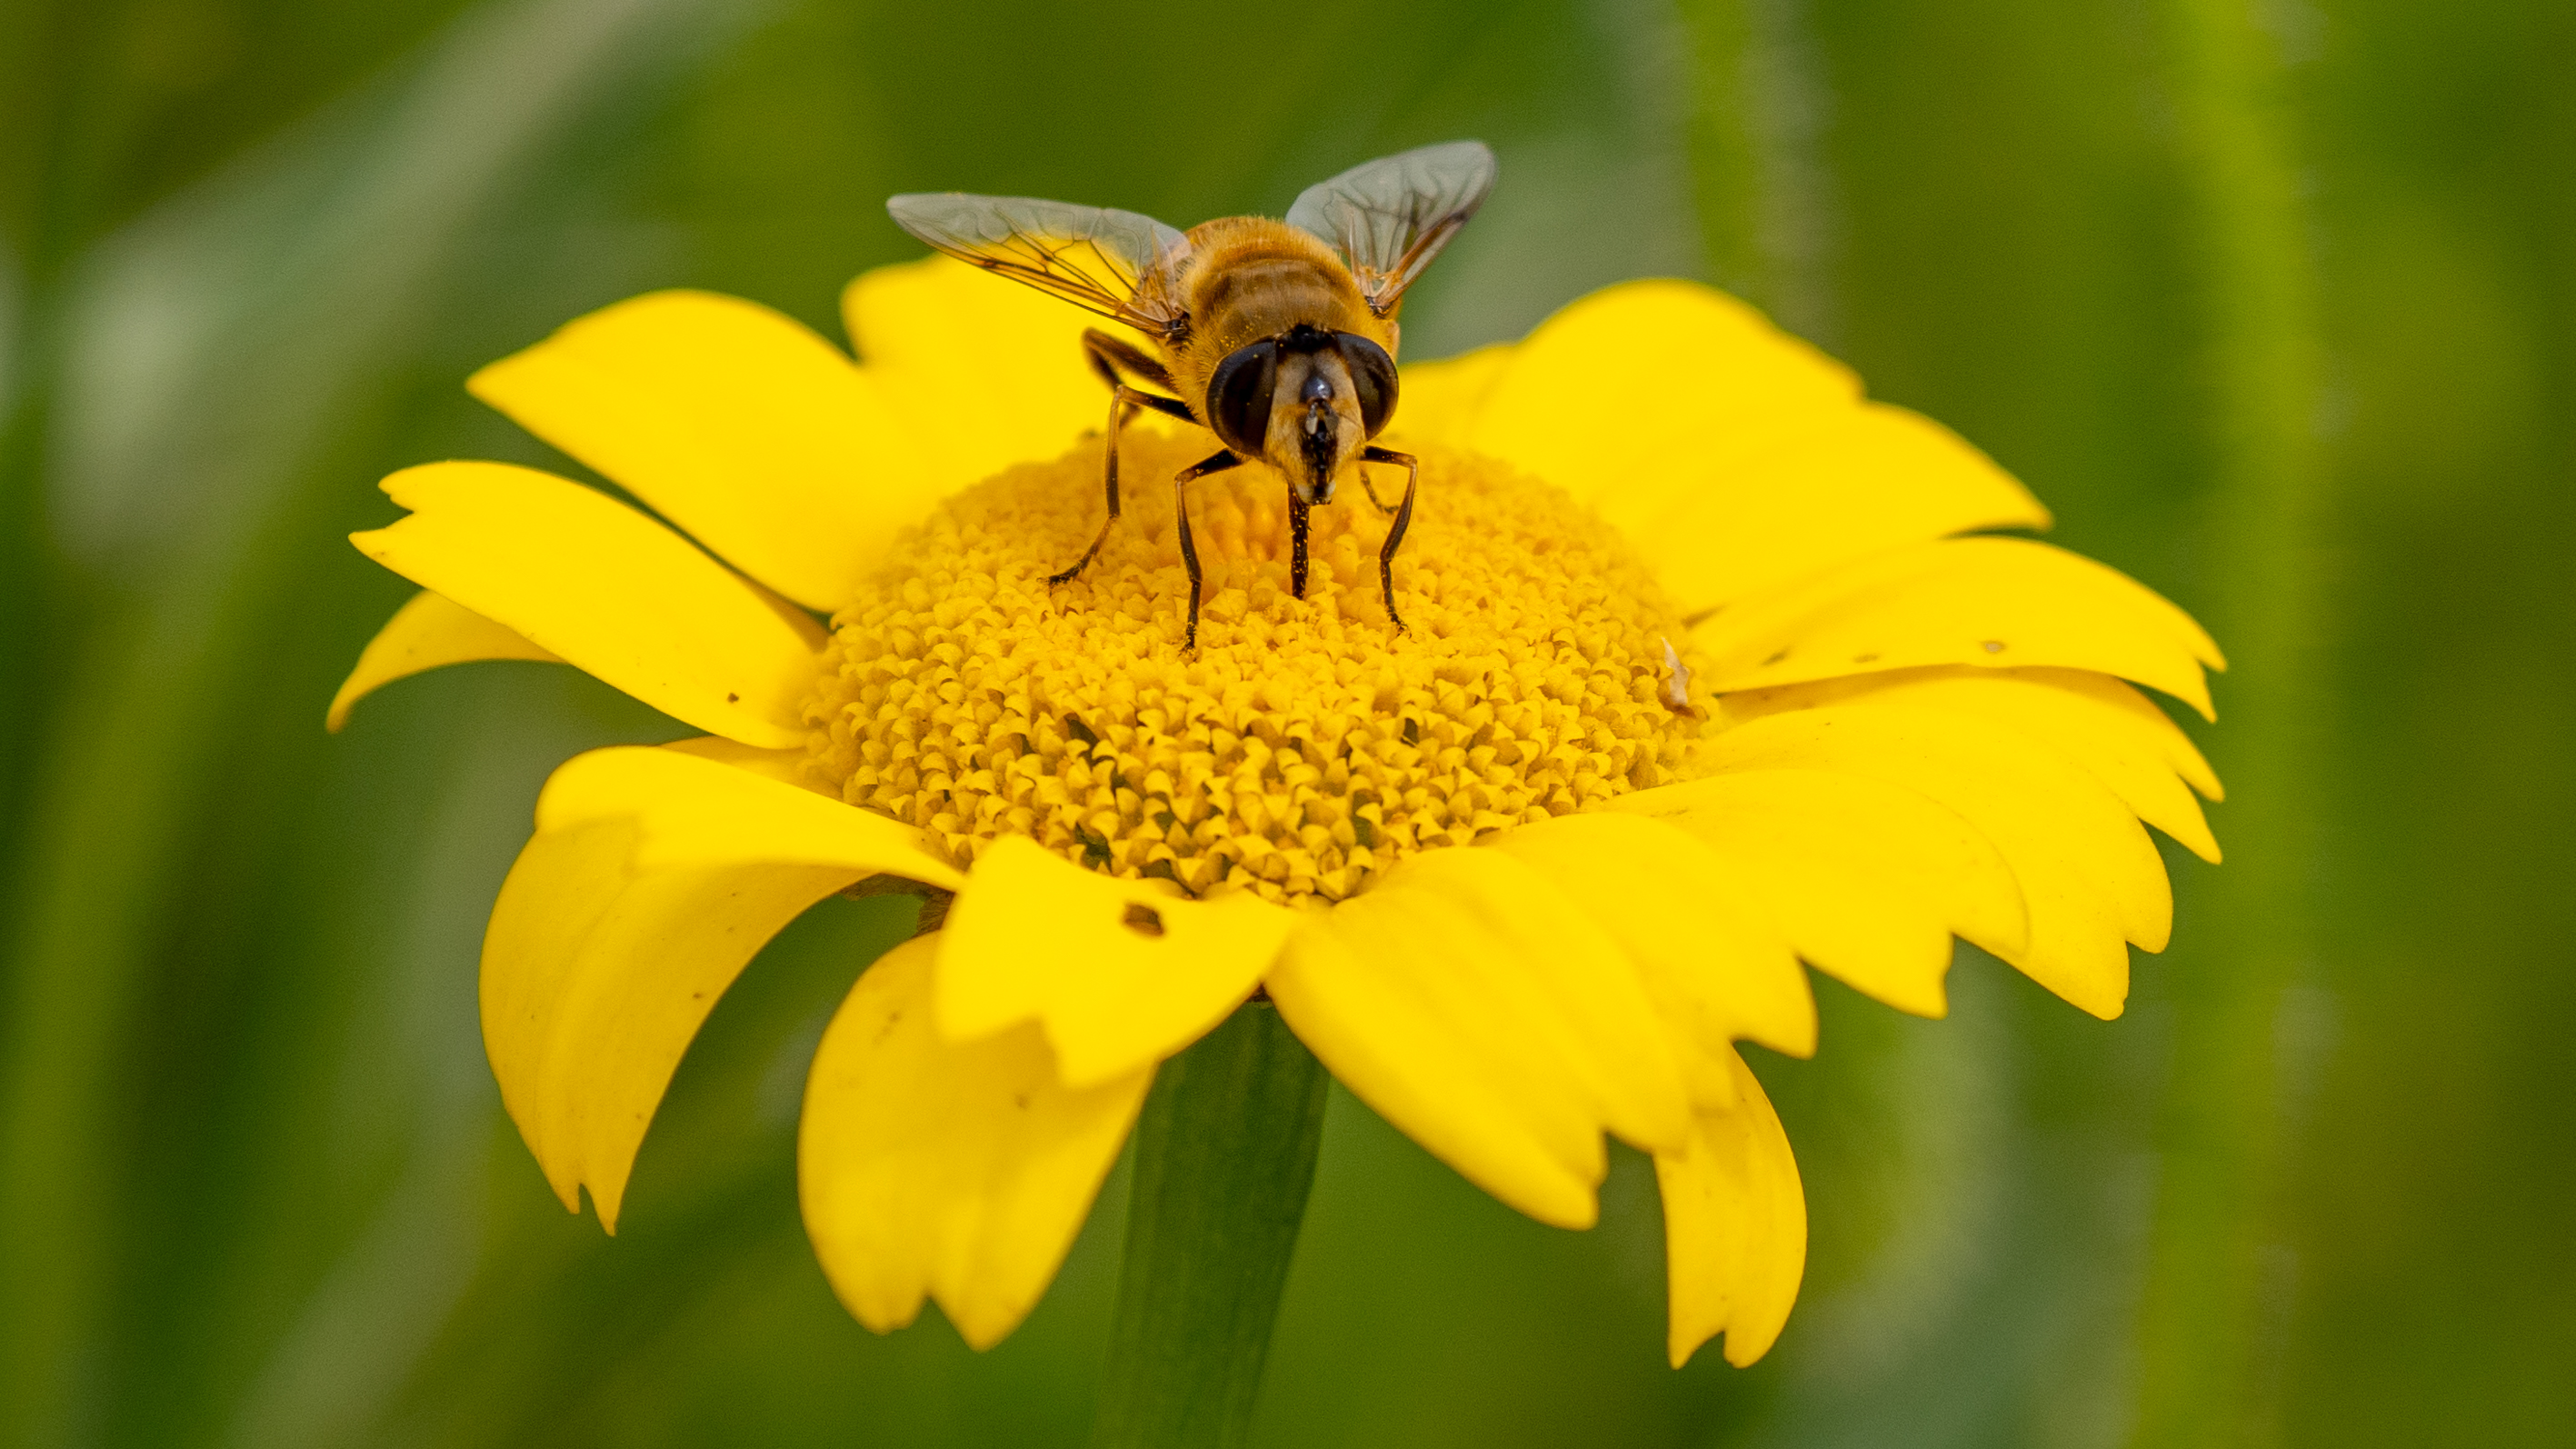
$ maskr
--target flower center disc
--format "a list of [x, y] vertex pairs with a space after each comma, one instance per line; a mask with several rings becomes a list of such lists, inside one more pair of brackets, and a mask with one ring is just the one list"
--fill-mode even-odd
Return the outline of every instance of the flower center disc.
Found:
[[[1562, 492], [1479, 456], [1426, 449], [1413, 523], [1393, 565], [1399, 634], [1382, 605], [1376, 560], [1390, 520], [1348, 476], [1332, 502], [1312, 510], [1307, 596], [1291, 596], [1286, 486], [1271, 469], [1252, 465], [1190, 484], [1190, 510], [1206, 587], [1196, 652], [1183, 652], [1189, 590], [1175, 535], [1172, 477], [1209, 450], [1203, 433], [1132, 428], [1121, 451], [1124, 512], [1084, 576], [1063, 586], [1045, 582], [1080, 556], [1103, 519], [1099, 440], [1050, 462], [1019, 466], [945, 501], [838, 617], [814, 705], [816, 765], [848, 802], [919, 826], [961, 866], [1002, 834], [1026, 835], [1084, 865], [1123, 876], [1165, 876], [1194, 894], [1248, 887], [1278, 902], [1351, 896], [1402, 856], [1563, 813], [1675, 777], [1700, 721], [1670, 706], [1665, 641], [1686, 638], [1666, 599], [1614, 531]], [[1403, 470], [1373, 465], [1369, 479], [1390, 507], [1401, 499]]]

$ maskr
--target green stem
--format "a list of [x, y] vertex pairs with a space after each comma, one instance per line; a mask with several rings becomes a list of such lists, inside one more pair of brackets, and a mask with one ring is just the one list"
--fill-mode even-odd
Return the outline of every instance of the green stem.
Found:
[[1679, 14], [1691, 44], [1688, 140], [1693, 191], [1711, 276], [1718, 285], [1751, 301], [1791, 330], [1814, 338], [1832, 331], [1833, 297], [1822, 266], [1829, 251], [1825, 205], [1830, 186], [1820, 154], [1820, 87], [1806, 38], [1791, 8], [1762, 0], [1680, 0]]
[[2228, 712], [2211, 752], [2231, 792], [2220, 823], [2229, 861], [2199, 884], [2196, 920], [2171, 968], [2176, 1007], [2171, 1079], [2160, 1124], [2164, 1164], [2141, 1327], [2140, 1445], [2222, 1446], [2268, 1439], [2277, 1364], [2266, 1356], [2292, 1291], [2290, 1254], [2274, 1245], [2280, 1180], [2281, 1039], [2296, 1001], [2284, 994], [2313, 953], [2315, 905], [2309, 895], [2316, 722], [2325, 711], [2315, 662], [2323, 603], [2315, 540], [2325, 481], [2314, 428], [2322, 348], [2285, 74], [2248, 0], [2166, 0], [2164, 16], [2175, 59], [2175, 92], [2206, 310], [2215, 478], [2208, 620], [2232, 656], [2222, 695]]
[[1326, 1073], [1266, 1002], [1254, 1002], [1161, 1070], [1139, 1121], [1124, 1265], [1093, 1440], [1094, 1449], [1223, 1449], [1245, 1443], [1278, 1306], [1312, 1181], [1324, 1109]]

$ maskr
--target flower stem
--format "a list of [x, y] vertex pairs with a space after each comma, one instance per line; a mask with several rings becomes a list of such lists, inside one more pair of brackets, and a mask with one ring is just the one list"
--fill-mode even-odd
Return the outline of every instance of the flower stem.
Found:
[[1826, 268], [1831, 256], [1832, 179], [1823, 159], [1825, 86], [1798, 0], [1681, 0], [1679, 14], [1692, 46], [1688, 135], [1693, 191], [1712, 280], [1758, 305], [1792, 331], [1816, 340], [1835, 332], [1835, 300]]
[[2182, 164], [2202, 279], [2215, 483], [2206, 617], [2232, 658], [2221, 696], [2228, 713], [2211, 753], [2230, 790], [2221, 826], [2229, 858], [2195, 892], [2196, 928], [2170, 968], [2175, 1009], [2172, 1080], [2159, 1126], [2164, 1165], [2140, 1321], [2141, 1377], [2135, 1445], [2222, 1446], [2271, 1438], [2281, 1342], [2297, 1264], [2278, 1223], [2284, 1105], [2302, 1025], [2299, 979], [2314, 957], [2315, 759], [2327, 758], [2317, 722], [2327, 713], [2318, 671], [2326, 604], [2316, 541], [2329, 482], [2315, 429], [2323, 355], [2290, 80], [2258, 6], [2245, 0], [2164, 0]]
[[1124, 1263], [1092, 1445], [1097, 1449], [1223, 1449], [1245, 1443], [1277, 1310], [1313, 1178], [1324, 1108], [1326, 1073], [1266, 1002], [1253, 1002], [1160, 1071], [1139, 1123]]

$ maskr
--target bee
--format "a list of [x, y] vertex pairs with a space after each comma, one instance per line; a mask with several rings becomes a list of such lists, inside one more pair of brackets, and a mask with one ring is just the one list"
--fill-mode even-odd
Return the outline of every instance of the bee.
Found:
[[[1143, 408], [1205, 427], [1223, 446], [1174, 478], [1178, 543], [1191, 586], [1186, 648], [1194, 650], [1203, 584], [1187, 509], [1188, 483], [1254, 462], [1274, 468], [1288, 483], [1292, 593], [1304, 597], [1310, 509], [1331, 502], [1345, 472], [1355, 473], [1373, 505], [1393, 515], [1378, 561], [1388, 619], [1403, 630], [1392, 596], [1392, 563], [1411, 519], [1420, 474], [1418, 459], [1374, 444], [1397, 407], [1399, 309], [1404, 293], [1482, 204], [1496, 176], [1495, 160], [1482, 142], [1461, 141], [1409, 151], [1367, 163], [1306, 189], [1282, 220], [1246, 215], [1206, 221], [1185, 233], [1139, 213], [1041, 200], [950, 193], [897, 195], [886, 204], [895, 223], [937, 251], [1052, 294], [1138, 330], [1154, 344], [1151, 352], [1098, 328], [1086, 329], [1081, 343], [1087, 363], [1111, 391], [1104, 468], [1106, 518], [1090, 547], [1049, 584], [1070, 583], [1094, 561], [1120, 514], [1119, 441], [1123, 425]], [[1401, 502], [1389, 508], [1359, 465], [1401, 466], [1406, 474]]]

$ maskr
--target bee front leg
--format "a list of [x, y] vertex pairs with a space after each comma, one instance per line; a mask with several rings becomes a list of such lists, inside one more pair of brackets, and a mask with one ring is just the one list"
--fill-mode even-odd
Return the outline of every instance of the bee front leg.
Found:
[[[1363, 467], [1355, 470], [1365, 494], [1373, 505], [1377, 507], [1381, 513], [1391, 513], [1395, 511], [1393, 507], [1383, 502], [1375, 492], [1373, 484]], [[1369, 461], [1364, 454], [1363, 461]]]
[[1100, 551], [1121, 510], [1118, 475], [1119, 444], [1124, 425], [1138, 407], [1146, 407], [1188, 420], [1187, 408], [1173, 400], [1115, 382], [1105, 439], [1104, 485], [1107, 515], [1098, 534], [1077, 562], [1069, 568], [1048, 578], [1050, 586], [1071, 582], [1087, 568]]
[[1136, 346], [1098, 328], [1086, 328], [1081, 340], [1087, 362], [1108, 387], [1115, 389], [1131, 377], [1166, 392], [1177, 391], [1168, 371], [1162, 363]]
[[1392, 601], [1391, 564], [1409, 525], [1418, 487], [1419, 465], [1417, 457], [1371, 445], [1362, 450], [1361, 461], [1401, 465], [1407, 469], [1407, 485], [1381, 549], [1380, 560], [1382, 595], [1389, 618], [1400, 633], [1405, 627]]
[[1298, 498], [1292, 489], [1288, 500], [1292, 546], [1291, 568], [1292, 580], [1292, 596], [1301, 600], [1304, 596], [1309, 569], [1308, 549], [1311, 505]]
[[1198, 464], [1182, 471], [1175, 479], [1176, 524], [1179, 547], [1190, 583], [1190, 600], [1184, 650], [1194, 650], [1202, 596], [1203, 579], [1186, 506], [1186, 485], [1197, 478], [1241, 466], [1242, 460], [1229, 450], [1221, 450]]

